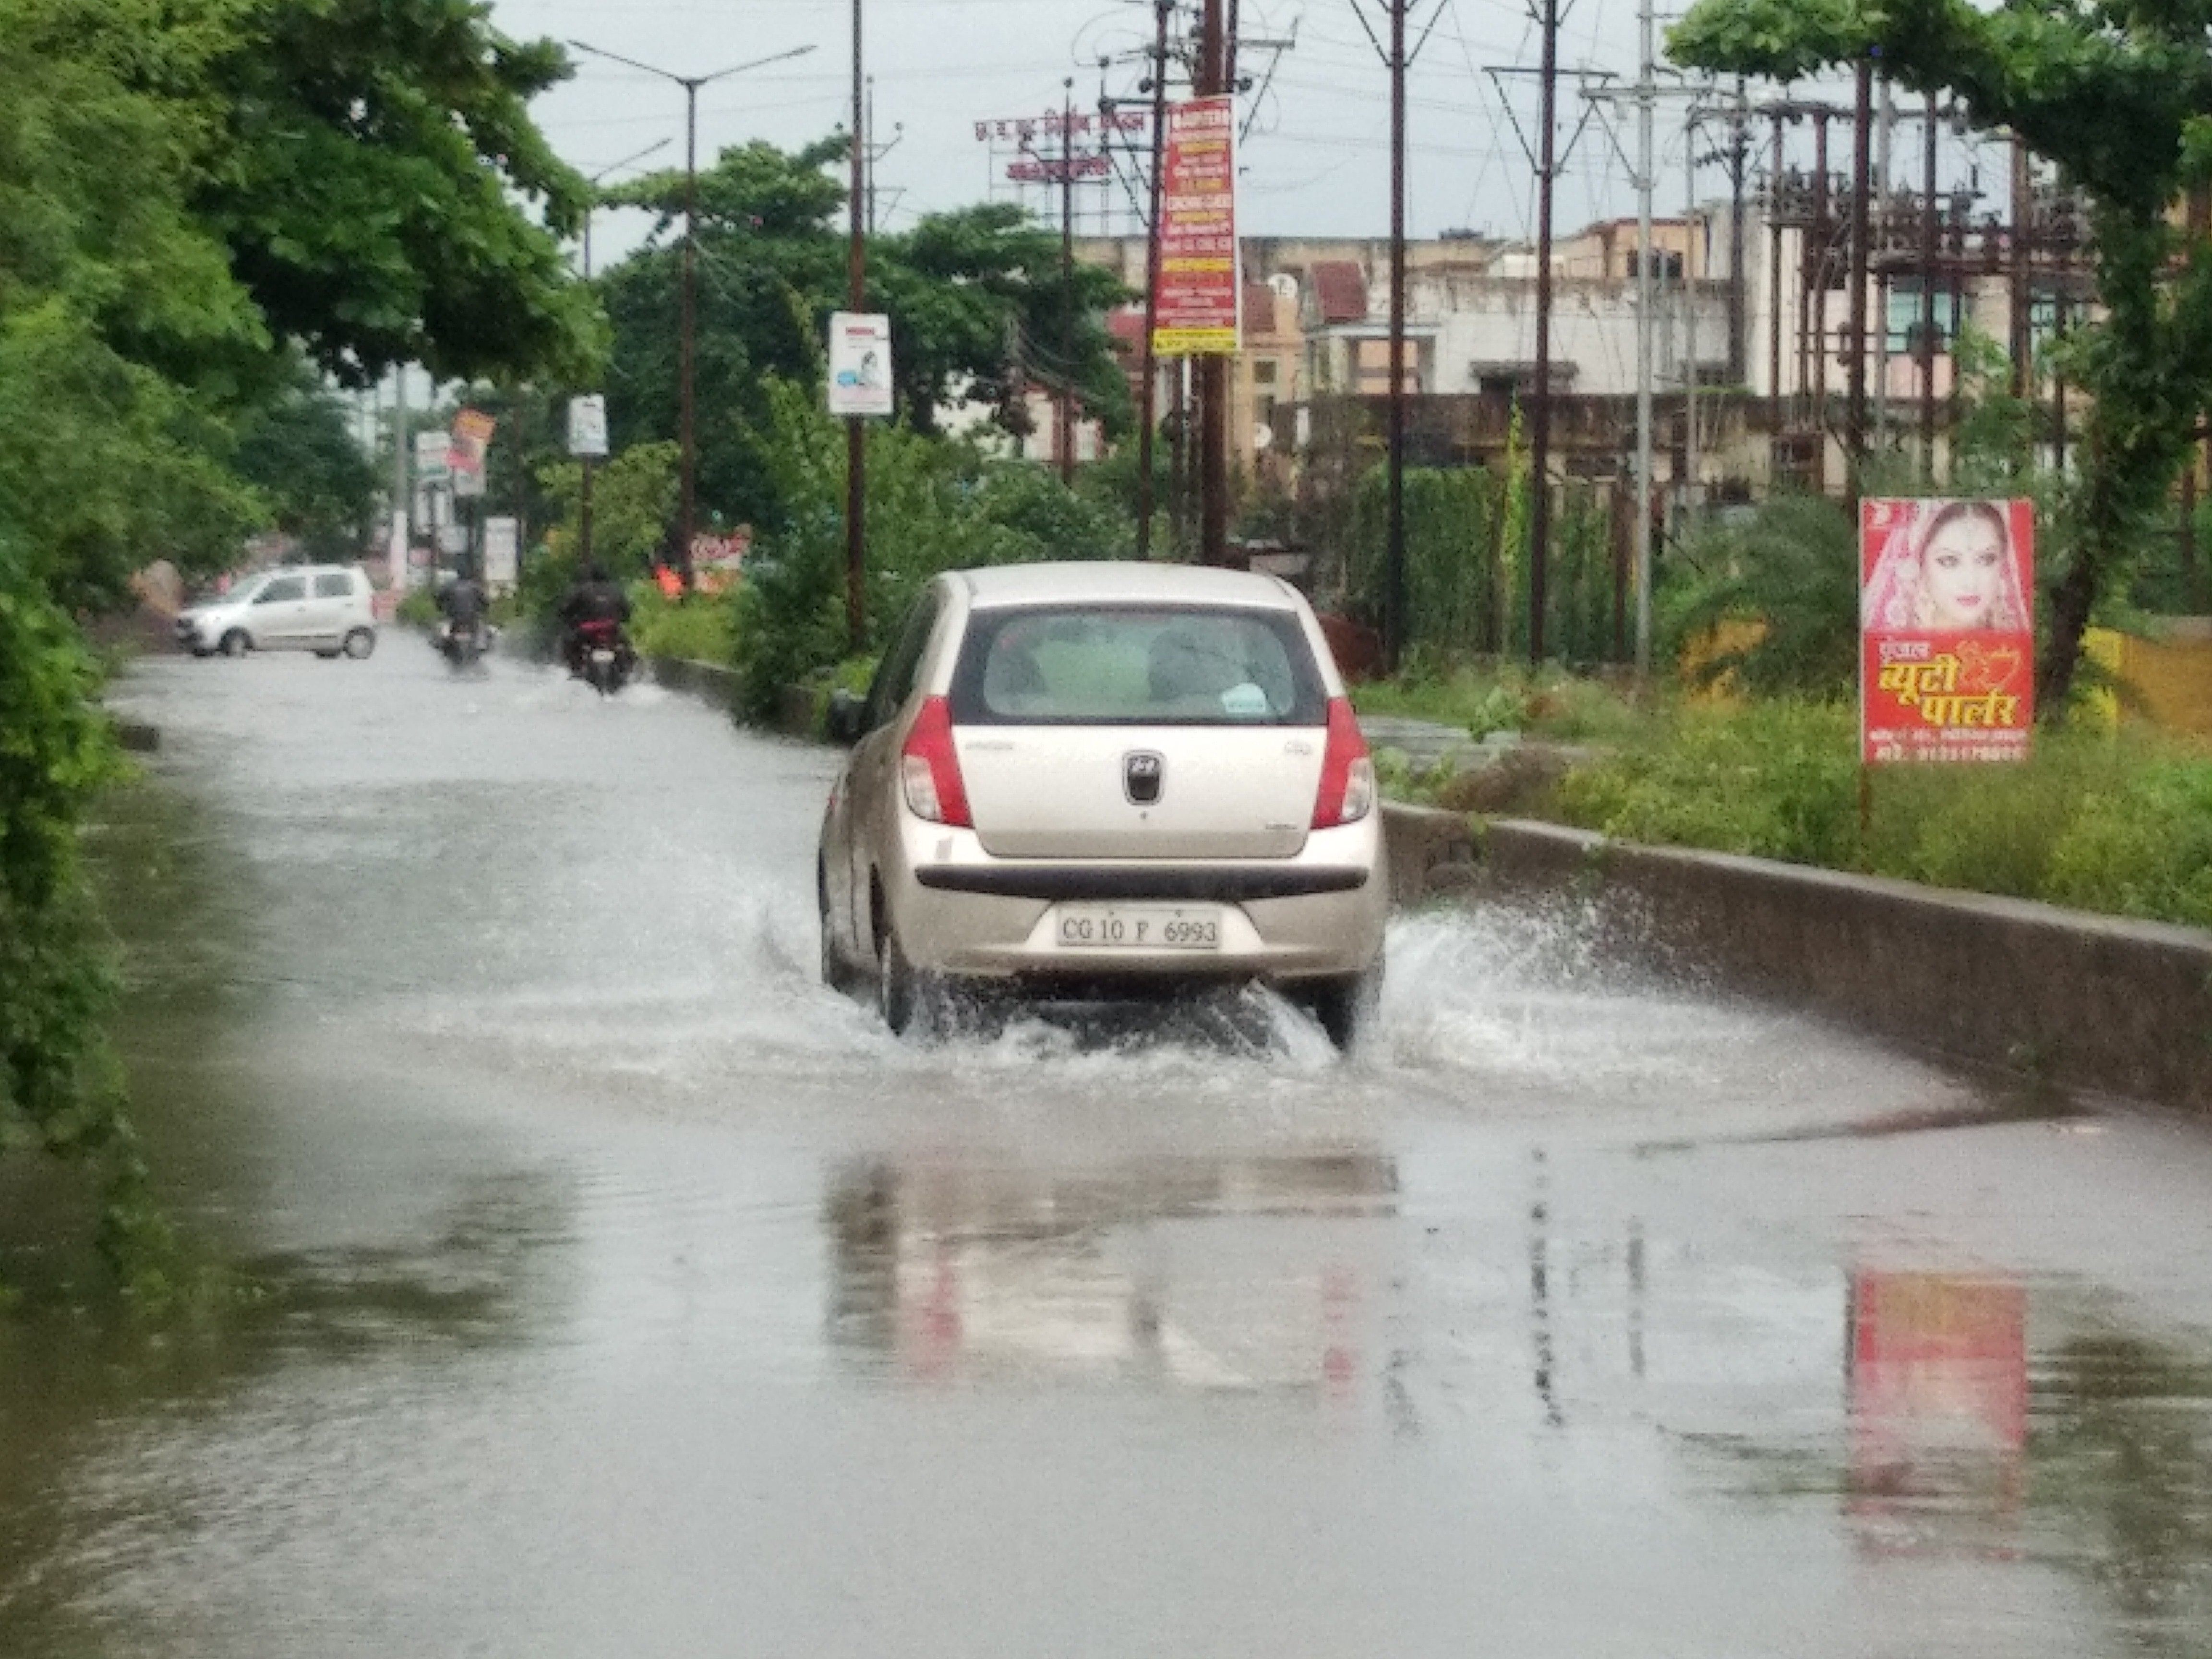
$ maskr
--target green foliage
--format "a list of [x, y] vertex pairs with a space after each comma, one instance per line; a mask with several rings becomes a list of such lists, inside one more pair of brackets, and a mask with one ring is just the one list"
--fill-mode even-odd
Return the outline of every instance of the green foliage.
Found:
[[1493, 733], [1508, 732], [1559, 741], [1632, 742], [1642, 735], [1650, 719], [1606, 681], [1549, 666], [1534, 670], [1513, 662], [1449, 665], [1428, 653], [1415, 653], [1398, 676], [1352, 687], [1354, 704], [1363, 714], [1401, 716], [1460, 727], [1478, 741]]
[[581, 188], [527, 121], [526, 100], [564, 70], [556, 49], [507, 41], [469, 0], [0, 0], [0, 1142], [101, 1158], [112, 1181], [103, 1238], [126, 1286], [149, 1291], [144, 1261], [167, 1247], [100, 1032], [113, 984], [76, 845], [86, 807], [118, 764], [73, 614], [118, 603], [132, 573], [164, 556], [191, 576], [231, 565], [246, 532], [274, 523], [334, 550], [356, 527], [370, 483], [331, 405], [298, 371], [301, 356], [345, 377], [413, 360], [443, 375], [585, 364], [597, 325], [591, 297], [569, 278], [558, 235], [574, 228]]
[[1567, 821], [1626, 840], [1680, 845], [1847, 868], [1857, 863], [1856, 738], [1853, 712], [1844, 705], [1790, 698], [1736, 709], [1686, 707], [1666, 734], [1570, 775], [1559, 786], [1559, 808]]
[[201, 0], [201, 14], [234, 19], [234, 44], [211, 67], [219, 121], [194, 204], [228, 246], [233, 266], [277, 336], [299, 340], [323, 368], [358, 384], [410, 361], [447, 380], [539, 368], [580, 374], [593, 363], [601, 343], [597, 306], [571, 276], [563, 240], [580, 230], [589, 186], [558, 158], [529, 118], [528, 102], [571, 72], [566, 56], [550, 41], [518, 42], [499, 33], [477, 0]]
[[1045, 471], [1028, 464], [993, 461], [974, 447], [893, 425], [871, 424], [866, 428], [867, 481], [865, 639], [854, 642], [846, 612], [845, 433], [809, 389], [779, 382], [766, 388], [769, 423], [753, 440], [768, 469], [768, 485], [787, 507], [785, 520], [757, 540], [737, 592], [737, 635], [744, 707], [758, 714], [773, 710], [784, 685], [802, 683], [851, 654], [877, 652], [926, 581], [945, 568], [1044, 559], [1112, 556], [1122, 540], [1109, 515], [1067, 490]]
[[[633, 444], [595, 465], [592, 479], [592, 556], [617, 580], [647, 575], [665, 546], [679, 501], [681, 453], [677, 442], [665, 441]], [[575, 574], [580, 546], [582, 466], [572, 459], [550, 465], [540, 476], [557, 519], [554, 536], [554, 567], [544, 580], [550, 592], [564, 592]]]
[[[821, 398], [827, 316], [848, 306], [843, 137], [835, 137], [790, 153], [763, 143], [726, 150], [699, 174], [695, 384], [698, 419], [698, 501], [731, 523], [770, 528], [791, 517], [793, 506], [774, 493], [780, 459], [761, 448], [776, 427], [769, 388], [787, 383]], [[1064, 279], [1057, 240], [1008, 203], [927, 216], [908, 231], [871, 238], [867, 256], [868, 304], [889, 313], [898, 340], [893, 364], [899, 425], [933, 434], [939, 409], [959, 398], [1011, 413], [1024, 386], [1075, 385], [1085, 410], [1116, 433], [1130, 425], [1128, 390], [1101, 319], [1122, 290], [1109, 272], [1081, 263]], [[600, 278], [617, 339], [608, 392], [611, 434], [617, 447], [678, 434], [679, 417], [678, 313], [685, 173], [670, 169], [608, 191], [605, 200], [653, 209], [661, 217], [653, 241]]]
[[2212, 250], [2200, 236], [2185, 247], [2168, 208], [2212, 179], [2212, 55], [2205, 51], [2206, 17], [2202, 6], [2069, 7], [2015, 0], [1983, 8], [1964, 0], [1914, 0], [1878, 6], [1850, 0], [1700, 0], [1668, 33], [1669, 55], [1688, 67], [1789, 80], [1878, 56], [1884, 70], [1904, 90], [1954, 93], [1979, 127], [2006, 129], [2089, 196], [2101, 319], [2082, 325], [2068, 348], [2070, 372], [2093, 400], [2080, 450], [2082, 469], [2045, 562], [2051, 641], [2039, 657], [2038, 702], [2048, 719], [2067, 709], [2088, 624], [2108, 596], [2122, 588], [2154, 524], [2203, 410], [2212, 405]]
[[112, 730], [92, 704], [99, 672], [73, 623], [48, 599], [9, 541], [0, 538], [0, 1152], [29, 1144], [64, 1158], [100, 1160], [109, 1181], [106, 1237], [126, 1283], [157, 1271], [165, 1231], [143, 1193], [144, 1169], [123, 1109], [118, 1066], [105, 1036], [118, 981], [79, 852], [77, 826], [92, 799], [124, 773]]
[[2072, 817], [2051, 849], [2044, 894], [2057, 902], [2089, 905], [2123, 915], [2212, 927], [2212, 760], [2160, 757], [2080, 791]]
[[1571, 774], [1559, 786], [1554, 805], [1564, 820], [1629, 841], [1688, 846], [1832, 868], [1852, 868], [1939, 886], [2039, 900], [2094, 911], [2212, 927], [2212, 756], [2154, 734], [2043, 731], [2028, 761], [2008, 766], [1878, 768], [1871, 775], [1867, 834], [1861, 836], [1855, 714], [1844, 702], [1787, 697], [1738, 707], [1686, 707], [1668, 726]]
[[734, 662], [736, 600], [733, 594], [691, 593], [672, 600], [654, 586], [643, 584], [635, 593], [634, 611], [629, 631], [635, 647], [642, 655], [729, 666]]
[[1784, 496], [1759, 507], [1747, 522], [1707, 527], [1671, 562], [1657, 597], [1660, 641], [1668, 658], [1684, 661], [1692, 684], [1710, 684], [1724, 679], [1753, 696], [1839, 696], [1856, 684], [1858, 606], [1856, 535], [1851, 518], [1833, 502], [1813, 496]]
[[302, 369], [287, 389], [247, 413], [240, 425], [234, 468], [270, 504], [275, 527], [298, 538], [304, 558], [319, 562], [346, 562], [356, 557], [366, 539], [381, 481], [380, 470], [354, 438], [346, 408]]
[[[1403, 478], [1407, 648], [1453, 657], [1512, 653], [1528, 637], [1528, 483], [1516, 468], [1508, 479], [1487, 469], [1407, 469]], [[1611, 501], [1606, 492], [1571, 483], [1557, 488], [1547, 569], [1546, 643], [1548, 656], [1586, 663], [1615, 659], [1623, 619], [1617, 612]], [[1363, 472], [1356, 487], [1349, 530], [1348, 596], [1355, 613], [1379, 623], [1386, 611], [1389, 579], [1388, 471], [1378, 465]]]

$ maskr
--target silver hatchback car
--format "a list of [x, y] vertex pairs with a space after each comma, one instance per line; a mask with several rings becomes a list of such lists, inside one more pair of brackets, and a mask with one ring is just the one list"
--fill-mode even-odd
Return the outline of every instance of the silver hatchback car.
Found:
[[1260, 981], [1310, 1008], [1340, 1047], [1349, 1047], [1376, 1007], [1381, 980], [1389, 890], [1374, 767], [1323, 635], [1304, 597], [1279, 579], [1219, 568], [1139, 562], [1061, 562], [951, 571], [933, 579], [904, 621], [864, 701], [841, 694], [830, 708], [831, 736], [852, 745], [821, 827], [817, 872], [823, 977], [849, 990], [869, 985], [893, 1030], [940, 1031], [963, 995], [1003, 990], [1031, 999], [1119, 1000]]

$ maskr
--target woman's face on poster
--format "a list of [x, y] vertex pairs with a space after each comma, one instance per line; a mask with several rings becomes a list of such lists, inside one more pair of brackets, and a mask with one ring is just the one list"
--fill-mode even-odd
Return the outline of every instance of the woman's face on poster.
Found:
[[1923, 581], [1932, 610], [1933, 626], [1966, 629], [1990, 627], [2003, 591], [2002, 562], [2007, 556], [2004, 532], [1987, 514], [1966, 512], [1949, 519], [1931, 535], [1922, 556]]

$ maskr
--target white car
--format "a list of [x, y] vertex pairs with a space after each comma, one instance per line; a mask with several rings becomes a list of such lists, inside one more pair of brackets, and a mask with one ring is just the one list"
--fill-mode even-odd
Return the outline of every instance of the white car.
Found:
[[868, 985], [894, 1031], [940, 1030], [962, 994], [1004, 990], [1034, 998], [1127, 999], [1211, 986], [1262, 981], [1310, 1008], [1340, 1048], [1351, 1045], [1379, 996], [1389, 890], [1373, 763], [1322, 634], [1304, 597], [1279, 579], [1220, 568], [1137, 562], [1062, 562], [950, 571], [932, 580], [887, 650], [865, 702], [841, 695], [830, 708], [831, 736], [852, 747], [824, 812], [817, 863], [823, 973], [834, 985]]
[[223, 594], [186, 608], [174, 619], [173, 630], [179, 645], [198, 657], [219, 652], [235, 657], [251, 650], [308, 649], [325, 658], [367, 658], [378, 641], [373, 590], [367, 576], [358, 567], [310, 565], [277, 568], [240, 580]]

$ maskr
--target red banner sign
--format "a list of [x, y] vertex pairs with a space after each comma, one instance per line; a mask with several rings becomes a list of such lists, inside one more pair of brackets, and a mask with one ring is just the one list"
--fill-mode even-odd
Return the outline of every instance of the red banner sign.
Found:
[[1869, 499], [1862, 502], [1862, 755], [1863, 762], [2004, 762], [2026, 758], [2033, 718], [2033, 503], [2025, 500]]
[[1232, 100], [1219, 96], [1188, 100], [1170, 107], [1164, 143], [1159, 277], [1155, 296], [1154, 350], [1166, 356], [1234, 354], [1238, 347], [1240, 288], [1235, 213], [1235, 120]]

